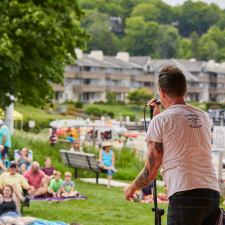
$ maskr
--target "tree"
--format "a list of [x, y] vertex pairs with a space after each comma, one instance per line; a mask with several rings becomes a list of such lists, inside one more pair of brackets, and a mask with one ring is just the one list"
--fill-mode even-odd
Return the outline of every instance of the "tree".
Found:
[[80, 28], [79, 22], [83, 14], [78, 5], [76, 0], [56, 0], [52, 1], [40, 0], [14, 0], [10, 1], [6, 0], [0, 2], [0, 69], [1, 76], [0, 93], [0, 107], [4, 108], [12, 102], [10, 95], [16, 96], [17, 100], [24, 104], [29, 104], [35, 107], [50, 103], [55, 94], [52, 89], [51, 82], [63, 84], [64, 72], [64, 68], [66, 64], [72, 64], [76, 56], [74, 51], [74, 47], [85, 48], [85, 39], [89, 38], [84, 29]]
[[141, 16], [137, 17], [132, 17], [127, 19], [126, 22], [126, 27], [125, 32], [126, 36], [123, 41], [124, 51], [128, 51], [131, 55], [148, 55], [153, 52], [155, 52], [155, 48], [157, 43], [157, 38], [156, 38], [159, 27], [158, 23], [153, 21], [145, 22], [144, 18]]
[[140, 89], [136, 89], [130, 92], [129, 93], [126, 98], [138, 105], [138, 108], [140, 108], [140, 104], [144, 101], [146, 102], [153, 98], [154, 96], [153, 94], [149, 92], [144, 88]]
[[178, 31], [175, 27], [168, 25], [161, 25], [157, 34], [157, 41], [158, 41], [156, 50], [158, 54], [159, 54], [161, 58], [176, 58], [178, 54], [178, 52], [180, 45], [180, 37], [178, 33]]
[[192, 57], [196, 58], [197, 60], [198, 58], [198, 54], [199, 40], [199, 36], [197, 32], [195, 30], [191, 35], [191, 40], [190, 47], [192, 51]]
[[111, 92], [107, 92], [107, 95], [106, 96], [107, 102], [114, 103], [116, 102], [116, 94]]
[[146, 21], [157, 21], [157, 19], [158, 19], [160, 15], [160, 11], [159, 10], [155, 5], [151, 4], [140, 4], [136, 6], [133, 10], [131, 14], [132, 18], [133, 17], [141, 16], [145, 18], [143, 19]]

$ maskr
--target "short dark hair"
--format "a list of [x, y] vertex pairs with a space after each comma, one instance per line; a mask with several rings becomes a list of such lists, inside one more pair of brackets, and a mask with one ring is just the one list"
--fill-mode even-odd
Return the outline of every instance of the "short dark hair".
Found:
[[159, 89], [163, 89], [166, 94], [170, 97], [180, 97], [184, 96], [186, 92], [187, 84], [186, 78], [183, 73], [180, 69], [169, 66], [164, 68], [163, 68], [159, 74], [158, 81], [158, 83]]

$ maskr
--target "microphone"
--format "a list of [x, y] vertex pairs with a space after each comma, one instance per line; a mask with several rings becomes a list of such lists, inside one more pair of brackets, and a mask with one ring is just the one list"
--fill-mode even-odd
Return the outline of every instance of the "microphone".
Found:
[[[154, 102], [158, 105], [161, 105], [161, 101], [159, 100]], [[149, 106], [147, 104], [144, 106]]]

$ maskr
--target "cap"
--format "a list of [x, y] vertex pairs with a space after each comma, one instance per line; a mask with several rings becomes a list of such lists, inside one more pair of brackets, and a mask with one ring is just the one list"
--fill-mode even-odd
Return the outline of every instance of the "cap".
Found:
[[9, 167], [14, 166], [18, 167], [17, 166], [17, 163], [14, 161], [10, 161], [9, 166]]
[[0, 125], [4, 124], [3, 120], [1, 118], [0, 121]]

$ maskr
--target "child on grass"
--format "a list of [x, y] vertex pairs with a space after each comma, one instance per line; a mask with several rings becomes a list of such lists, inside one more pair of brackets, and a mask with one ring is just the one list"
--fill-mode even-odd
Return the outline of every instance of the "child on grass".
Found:
[[65, 179], [62, 184], [61, 186], [61, 190], [60, 190], [62, 198], [63, 197], [75, 197], [78, 193], [79, 192], [75, 191], [74, 190], [75, 185], [73, 181], [71, 181], [72, 174], [70, 172], [66, 172], [64, 175], [64, 179]]
[[47, 190], [48, 190], [48, 194], [53, 195], [53, 197], [60, 197], [60, 191], [63, 181], [61, 178], [61, 173], [58, 171], [57, 170], [54, 174], [54, 178], [51, 181], [49, 186]]

